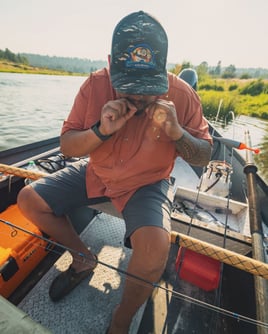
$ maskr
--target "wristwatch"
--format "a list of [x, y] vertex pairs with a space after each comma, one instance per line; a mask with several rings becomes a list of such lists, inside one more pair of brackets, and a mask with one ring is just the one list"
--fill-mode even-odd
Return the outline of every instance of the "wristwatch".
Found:
[[94, 124], [91, 128], [91, 130], [95, 133], [97, 137], [103, 141], [105, 141], [109, 139], [109, 138], [113, 136], [111, 135], [105, 135], [101, 134], [100, 130], [99, 132], [100, 121], [98, 121], [98, 122]]

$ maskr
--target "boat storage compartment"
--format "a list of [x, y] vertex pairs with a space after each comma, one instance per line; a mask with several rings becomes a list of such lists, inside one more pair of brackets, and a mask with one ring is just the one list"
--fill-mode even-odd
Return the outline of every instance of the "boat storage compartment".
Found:
[[48, 253], [51, 247], [49, 242], [40, 239], [30, 234], [31, 233], [42, 236], [42, 234], [39, 229], [23, 216], [17, 206], [18, 205], [12, 205], [0, 214], [0, 219], [18, 226], [30, 232], [30, 233], [27, 233], [7, 225], [1, 222], [0, 235], [0, 294], [5, 298], [9, 297], [12, 293], [22, 282]]
[[184, 247], [180, 247], [178, 253], [176, 261], [176, 270], [180, 278], [193, 284], [206, 291], [210, 291], [215, 289], [219, 286], [220, 272], [220, 262], [205, 255], [200, 254]]
[[249, 224], [245, 223], [248, 221], [248, 206], [246, 203], [235, 201], [231, 199], [220, 197], [212, 194], [183, 187], [177, 187], [174, 202], [174, 211], [172, 215], [174, 219], [180, 220], [193, 225], [223, 233], [224, 231], [227, 216], [228, 219], [227, 224], [227, 234], [235, 236], [240, 233], [240, 238], [244, 237], [245, 241], [252, 243], [250, 239], [251, 235], [249, 228]]

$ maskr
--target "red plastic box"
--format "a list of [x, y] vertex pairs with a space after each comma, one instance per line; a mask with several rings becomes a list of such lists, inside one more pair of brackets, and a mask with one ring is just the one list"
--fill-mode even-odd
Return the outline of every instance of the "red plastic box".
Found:
[[176, 261], [176, 269], [180, 278], [193, 284], [206, 291], [210, 291], [215, 289], [219, 286], [220, 272], [220, 262], [207, 256], [197, 253], [189, 249], [183, 248], [185, 247], [180, 247], [178, 253]]

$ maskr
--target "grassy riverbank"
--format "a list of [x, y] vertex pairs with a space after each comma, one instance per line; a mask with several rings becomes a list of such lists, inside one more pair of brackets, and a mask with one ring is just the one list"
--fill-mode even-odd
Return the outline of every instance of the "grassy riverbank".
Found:
[[16, 73], [33, 74], [57, 75], [63, 75], [82, 76], [86, 76], [89, 74], [74, 73], [61, 70], [54, 70], [46, 68], [33, 67], [28, 65], [17, 63], [10, 62], [5, 60], [0, 60], [0, 72]]
[[219, 103], [222, 99], [221, 114], [223, 118], [232, 110], [237, 115], [243, 115], [268, 120], [268, 80], [260, 79], [246, 79], [248, 80], [240, 79], [214, 79], [210, 78], [200, 82], [199, 84], [198, 93], [200, 96], [202, 101], [204, 112], [206, 116], [215, 117], [218, 110]]

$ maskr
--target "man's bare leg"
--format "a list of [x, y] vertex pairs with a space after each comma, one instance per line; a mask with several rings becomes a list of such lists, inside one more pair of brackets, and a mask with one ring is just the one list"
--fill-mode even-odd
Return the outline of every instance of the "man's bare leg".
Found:
[[[147, 226], [140, 228], [134, 232], [131, 238], [133, 253], [128, 266], [128, 272], [134, 274], [134, 275], [153, 283], [158, 282], [165, 268], [166, 262], [168, 257], [170, 245], [170, 236], [166, 231], [160, 228]], [[127, 334], [133, 317], [140, 307], [148, 298], [151, 294], [153, 290], [153, 286], [140, 281], [135, 280], [132, 278], [126, 277], [125, 285], [120, 305], [118, 305], [114, 312], [112, 321], [108, 333], [111, 334]]]
[[[20, 192], [17, 201], [19, 207], [25, 217], [27, 218], [42, 231], [47, 234], [59, 243], [71, 249], [75, 250], [75, 252], [71, 252], [73, 259], [72, 267], [78, 272], [95, 267], [94, 257], [84, 244], [66, 217], [67, 216], [61, 216], [59, 217], [55, 216], [45, 201], [35, 192], [31, 186], [25, 186]], [[78, 253], [84, 254], [89, 260], [84, 263]], [[91, 258], [94, 261], [90, 261]]]

